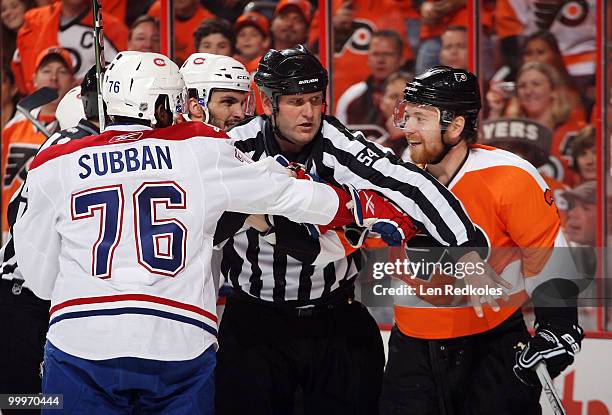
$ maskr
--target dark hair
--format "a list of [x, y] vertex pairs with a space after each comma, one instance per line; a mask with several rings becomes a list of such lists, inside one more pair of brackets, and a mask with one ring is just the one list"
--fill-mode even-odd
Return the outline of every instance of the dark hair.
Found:
[[576, 136], [570, 145], [572, 158], [574, 161], [574, 166], [576, 166], [576, 158], [580, 156], [585, 153], [588, 148], [594, 147], [596, 143], [595, 134], [595, 128], [589, 124], [578, 131]]
[[[1, 23], [1, 32], [0, 39], [2, 39], [1, 58], [2, 62], [10, 62], [12, 59], [16, 48], [16, 44], [17, 32], [10, 30]], [[26, 12], [33, 8], [38, 7], [35, 0], [19, 0], [25, 7]]]
[[562, 57], [556, 37], [551, 33], [545, 30], [540, 30], [525, 38], [521, 54], [523, 58], [528, 44], [534, 40], [541, 40], [546, 43], [548, 47], [552, 50], [554, 56], [554, 60], [551, 65], [557, 70], [565, 82], [570, 88], [574, 89], [573, 79], [569, 73]]
[[230, 41], [232, 56], [236, 51], [236, 37], [232, 25], [227, 20], [219, 18], [211, 18], [203, 21], [194, 33], [194, 42], [195, 50], [197, 51], [200, 43], [203, 38], [212, 34], [219, 33]]
[[[384, 29], [376, 31], [372, 34], [372, 39], [376, 37], [380, 38], [384, 38], [390, 41], [395, 44], [395, 47], [398, 53], [398, 55], [403, 56], [403, 52], [404, 44], [402, 39], [400, 35], [396, 31], [388, 29]], [[371, 46], [371, 40], [370, 43]]]
[[133, 32], [136, 28], [138, 26], [145, 23], [150, 23], [154, 25], [155, 25], [159, 32], [160, 24], [159, 26], [159, 21], [155, 18], [149, 15], [144, 14], [140, 16], [134, 20], [129, 29], [128, 36], [128, 40], [131, 39]]

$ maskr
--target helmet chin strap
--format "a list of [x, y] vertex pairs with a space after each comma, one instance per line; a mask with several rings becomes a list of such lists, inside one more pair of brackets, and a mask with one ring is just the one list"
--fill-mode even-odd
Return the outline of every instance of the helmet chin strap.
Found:
[[294, 145], [299, 145], [296, 142], [288, 138], [284, 135], [282, 133], [278, 127], [277, 125], [276, 118], [277, 110], [276, 107], [273, 111], [272, 117], [273, 131], [274, 133], [280, 140], [288, 142]]
[[430, 164], [434, 165], [439, 163], [443, 160], [453, 147], [454, 147], [459, 144], [462, 140], [462, 138], [459, 138], [454, 144], [450, 144], [444, 141], [444, 135], [447, 131], [447, 127], [443, 127], [442, 129], [441, 127], [441, 136], [440, 140], [443, 146], [443, 148], [437, 157], [431, 162], [430, 162], [426, 164]]

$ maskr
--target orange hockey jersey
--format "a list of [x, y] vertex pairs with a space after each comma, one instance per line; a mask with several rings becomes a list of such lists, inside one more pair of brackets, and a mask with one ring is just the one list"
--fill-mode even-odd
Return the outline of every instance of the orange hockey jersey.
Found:
[[502, 38], [523, 35], [527, 36], [539, 30], [546, 30], [552, 33], [557, 40], [566, 65], [571, 75], [575, 76], [595, 74], [596, 42], [596, 25], [597, 4], [596, 0], [565, 2], [560, 1], [549, 4], [532, 0], [497, 0], [495, 12], [495, 28], [498, 35]]
[[[181, 63], [185, 61], [191, 54], [195, 52], [194, 39], [194, 34], [200, 24], [206, 19], [216, 17], [210, 11], [202, 6], [198, 6], [198, 9], [192, 17], [186, 20], [181, 20], [175, 17], [174, 26], [174, 49], [177, 61]], [[147, 14], [159, 20], [161, 19], [161, 4], [160, 0], [156, 0], [152, 5], [148, 11]]]
[[[17, 49], [12, 63], [12, 68], [19, 90], [25, 94], [33, 92], [34, 88], [32, 82], [35, 71], [36, 58], [42, 50], [52, 46], [58, 45], [69, 50], [73, 55], [73, 61], [76, 79], [82, 78], [95, 62], [93, 35], [93, 17], [91, 8], [84, 10], [82, 14], [68, 23], [60, 25], [62, 6], [61, 1], [47, 6], [32, 9], [26, 12], [23, 25], [18, 32], [17, 41]], [[128, 30], [125, 25], [111, 14], [104, 15], [105, 59], [109, 61], [113, 59], [117, 52], [127, 48]]]
[[[410, 2], [403, 0], [356, 0], [351, 2], [353, 14], [353, 33], [346, 39], [336, 39], [336, 44], [334, 50], [333, 73], [333, 85], [334, 107], [338, 99], [350, 86], [366, 79], [371, 74], [367, 62], [367, 53], [372, 33], [381, 29], [391, 29], [397, 31], [404, 41], [404, 59], [411, 60], [415, 57], [407, 41], [406, 24], [406, 18], [414, 18], [415, 13]], [[317, 11], [310, 27], [309, 44], [313, 45], [319, 36], [319, 20]], [[337, 12], [346, 0], [332, 0], [333, 13]]]
[[[550, 189], [534, 167], [514, 154], [488, 146], [474, 145], [467, 159], [448, 187], [461, 202], [473, 221], [483, 230], [490, 246], [488, 262], [496, 272], [513, 285], [508, 303], [503, 303], [500, 312], [493, 312], [488, 306], [484, 306], [484, 318], [478, 318], [464, 296], [444, 297], [428, 297], [424, 295], [395, 296], [395, 321], [400, 330], [408, 336], [427, 339], [454, 338], [484, 332], [497, 326], [518, 309], [527, 298], [527, 292], [546, 275], [552, 275], [551, 268], [562, 263], [557, 258], [567, 250], [553, 250], [552, 248], [566, 245], [560, 226], [560, 220]], [[459, 281], [448, 275], [434, 273], [430, 277], [401, 279], [414, 287], [438, 287], [450, 284], [460, 286]], [[407, 251], [413, 260], [409, 245]], [[571, 265], [571, 259], [563, 257]]]
[[[33, 124], [26, 119], [21, 113], [17, 113], [13, 118], [6, 126], [2, 133], [2, 168], [1, 172], [2, 176], [2, 230], [3, 240], [6, 241], [7, 232], [8, 232], [7, 209], [9, 202], [14, 193], [19, 189], [22, 184], [26, 174], [26, 170], [39, 148], [45, 142], [46, 137], [36, 129]], [[57, 124], [52, 117], [39, 116], [38, 119], [44, 123], [48, 123], [47, 126], [50, 131], [55, 128]], [[33, 111], [33, 115], [36, 116], [40, 110], [38, 109]]]

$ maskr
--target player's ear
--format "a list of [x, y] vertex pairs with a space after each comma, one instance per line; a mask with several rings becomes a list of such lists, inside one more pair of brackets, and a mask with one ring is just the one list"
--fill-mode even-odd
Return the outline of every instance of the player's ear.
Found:
[[450, 125], [447, 129], [449, 137], [449, 138], [453, 139], [459, 137], [463, 131], [465, 127], [465, 121], [466, 123], [465, 117], [461, 116], [456, 116], [458, 117], [455, 117]]
[[197, 118], [202, 119], [204, 118], [203, 110], [201, 106], [195, 98], [189, 98], [188, 101], [188, 108], [189, 114]]

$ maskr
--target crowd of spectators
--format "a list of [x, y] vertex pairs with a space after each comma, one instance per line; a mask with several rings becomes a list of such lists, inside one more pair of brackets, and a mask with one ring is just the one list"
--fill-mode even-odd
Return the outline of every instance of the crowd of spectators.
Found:
[[[538, 151], [547, 151], [546, 159], [536, 167], [561, 190], [574, 191], [566, 201], [559, 192], [559, 205], [568, 207], [568, 238], [576, 244], [592, 243], [576, 236], [577, 222], [584, 216], [571, 213], [585, 191], [572, 190], [597, 180], [597, 157], [594, 134], [596, 0], [577, 1], [574, 8], [542, 9], [542, 1], [482, 0], [480, 4], [480, 61], [485, 120], [524, 119], [538, 124], [551, 133], [549, 142], [542, 134]], [[405, 148], [404, 134], [393, 126], [393, 107], [402, 98], [405, 82], [431, 66], [440, 64], [468, 69], [469, 29], [472, 24], [465, 0], [331, 0], [332, 7], [333, 88], [328, 96], [328, 109], [350, 127], [364, 131], [366, 137], [402, 155]], [[45, 137], [15, 112], [15, 102], [43, 85], [59, 89], [59, 99], [36, 112], [36, 116], [51, 130], [56, 104], [70, 88], [80, 82], [84, 74], [94, 63], [93, 21], [90, 0], [3, 0], [1, 5], [2, 37], [2, 160], [3, 194], [11, 191], [7, 168], [12, 148], [37, 147]], [[233, 56], [253, 74], [260, 59], [269, 48], [282, 49], [304, 44], [317, 53], [319, 49], [319, 13], [317, 0], [246, 1], [242, 0], [174, 0], [174, 59], [180, 66], [191, 53], [202, 52]], [[160, 35], [161, 1], [103, 0], [105, 54], [108, 62], [121, 50], [159, 52], [164, 42]], [[29, 129], [27, 142], [22, 140], [24, 125]], [[256, 92], [258, 114], [263, 110]]]

